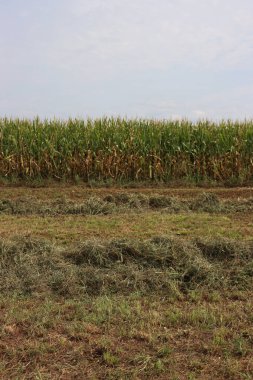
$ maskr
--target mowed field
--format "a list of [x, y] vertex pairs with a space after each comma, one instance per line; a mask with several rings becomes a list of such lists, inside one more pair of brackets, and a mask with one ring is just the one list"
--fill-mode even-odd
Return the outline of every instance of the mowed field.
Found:
[[1, 185], [0, 190], [0, 363], [0, 379], [7, 379], [186, 379], [229, 379], [240, 380], [253, 378], [253, 233], [253, 191], [252, 187], [234, 188], [169, 188], [165, 187], [125, 188], [114, 187], [104, 188], [56, 184], [35, 187]]

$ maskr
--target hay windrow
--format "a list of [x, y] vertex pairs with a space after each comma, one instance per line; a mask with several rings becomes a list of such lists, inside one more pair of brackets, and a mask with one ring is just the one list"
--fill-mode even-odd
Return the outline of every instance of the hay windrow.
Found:
[[222, 213], [253, 212], [253, 198], [232, 200], [228, 201], [222, 201], [213, 193], [205, 192], [193, 199], [181, 199], [174, 197], [163, 195], [155, 194], [148, 196], [144, 194], [120, 193], [115, 195], [109, 194], [103, 197], [92, 196], [78, 203], [64, 198], [60, 198], [50, 202], [44, 201], [43, 202], [35, 199], [21, 198], [13, 200], [0, 199], [0, 214], [23, 215], [29, 215], [33, 214], [40, 215], [106, 215], [117, 213], [135, 212], [148, 210], [157, 211], [161, 211], [167, 213], [193, 212]]
[[233, 288], [248, 288], [252, 286], [253, 266], [253, 249], [251, 243], [239, 243], [228, 239], [187, 241], [169, 237], [158, 236], [143, 242], [136, 240], [114, 240], [108, 241], [89, 240], [68, 248], [58, 247], [48, 242], [25, 237], [10, 241], [0, 241], [0, 291], [5, 294], [17, 293], [22, 294], [56, 294], [67, 297], [80, 296], [87, 294], [95, 295], [116, 293], [125, 294], [130, 292], [153, 293], [161, 293], [166, 296], [174, 292], [183, 292], [199, 287], [228, 289]]

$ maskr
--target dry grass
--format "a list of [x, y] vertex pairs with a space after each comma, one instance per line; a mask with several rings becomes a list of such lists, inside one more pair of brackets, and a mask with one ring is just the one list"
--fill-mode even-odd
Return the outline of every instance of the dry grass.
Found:
[[140, 193], [133, 193], [121, 192], [114, 195], [110, 194], [103, 197], [93, 196], [85, 197], [87, 198], [78, 202], [70, 200], [65, 197], [59, 197], [50, 201], [42, 201], [25, 197], [16, 198], [15, 200], [0, 198], [0, 214], [25, 215], [37, 214], [42, 215], [106, 215], [116, 213], [124, 213], [133, 210], [163, 210], [168, 213], [198, 212], [219, 213], [225, 214], [240, 212], [253, 212], [253, 197], [245, 199], [229, 200], [223, 201], [215, 194], [211, 192], [203, 192], [193, 199], [182, 199], [161, 194], [148, 195]]
[[224, 239], [216, 240], [199, 240], [191, 242], [167, 237], [157, 237], [147, 241], [113, 240], [109, 242], [92, 240], [73, 247], [62, 248], [43, 241], [20, 237], [17, 241], [0, 243], [0, 268], [1, 272], [0, 287], [1, 292], [6, 294], [14, 292], [21, 295], [43, 293], [59, 294], [65, 296], [81, 296], [87, 294], [94, 295], [120, 293], [139, 292], [143, 294], [153, 293], [166, 295], [183, 292], [200, 287], [215, 289], [249, 289], [252, 284], [253, 264], [253, 251], [251, 243], [240, 243]]

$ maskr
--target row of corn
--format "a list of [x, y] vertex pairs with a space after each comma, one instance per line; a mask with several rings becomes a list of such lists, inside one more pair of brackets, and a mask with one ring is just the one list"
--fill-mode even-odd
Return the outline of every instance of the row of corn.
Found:
[[186, 120], [180, 121], [107, 118], [91, 120], [71, 119], [65, 121], [59, 120], [41, 120], [37, 118], [32, 120], [1, 118], [0, 123], [0, 177], [43, 178], [68, 178], [73, 179], [78, 177], [86, 181], [111, 179], [118, 180], [159, 180], [166, 181], [180, 179], [190, 179], [199, 180], [206, 179], [224, 181], [231, 179], [243, 181], [250, 181], [253, 177], [253, 121], [238, 122], [226, 121], [215, 123], [208, 121], [202, 121], [195, 123]]

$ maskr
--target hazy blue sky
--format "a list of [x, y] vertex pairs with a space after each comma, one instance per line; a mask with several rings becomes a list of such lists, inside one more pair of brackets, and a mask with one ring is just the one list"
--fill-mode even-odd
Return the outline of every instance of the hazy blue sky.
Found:
[[191, 119], [202, 118], [249, 118], [253, 116], [253, 0], [64, 0], [0, 0], [0, 116], [40, 117], [92, 117], [110, 115], [168, 118], [187, 117]]

